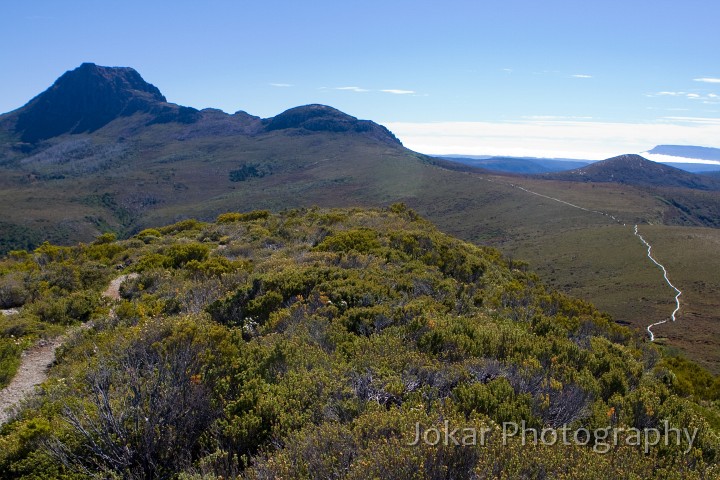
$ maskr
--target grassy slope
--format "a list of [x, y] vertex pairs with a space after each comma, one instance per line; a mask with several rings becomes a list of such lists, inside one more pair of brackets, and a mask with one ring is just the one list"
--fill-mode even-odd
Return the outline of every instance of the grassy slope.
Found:
[[[98, 232], [111, 229], [127, 233], [189, 217], [209, 219], [224, 211], [263, 208], [275, 210], [303, 206], [372, 206], [404, 201], [448, 232], [474, 242], [496, 246], [515, 258], [527, 260], [554, 287], [592, 301], [619, 320], [642, 330], [646, 324], [664, 318], [671, 297], [653, 265], [644, 257], [642, 246], [630, 231], [605, 218], [509, 187], [509, 182], [592, 209], [607, 211], [628, 224], [672, 220], [671, 208], [664, 200], [637, 188], [610, 184], [590, 184], [483, 176], [437, 168], [421, 156], [377, 142], [341, 134], [290, 135], [286, 132], [275, 132], [257, 137], [209, 137], [175, 141], [186, 127], [169, 124], [151, 126], [134, 137], [129, 126], [110, 125], [95, 136], [113, 142], [121, 135], [129, 138], [129, 153], [97, 172], [55, 180], [29, 180], [28, 172], [52, 172], [57, 166], [27, 165], [0, 174], [0, 208], [4, 240], [21, 238], [21, 247], [46, 239], [61, 243], [92, 239]], [[717, 340], [720, 336], [718, 315], [701, 295], [687, 294], [688, 311], [700, 316], [709, 327], [683, 341], [664, 328], [661, 335], [716, 372], [720, 371]], [[681, 255], [678, 274], [687, 277], [703, 272], [696, 282], [704, 282], [704, 289], [711, 292], [720, 290], [720, 279], [694, 251], [712, 251], [714, 230], [694, 240], [693, 249], [676, 248]], [[265, 165], [270, 175], [232, 183], [227, 174], [243, 164]], [[677, 232], [676, 246], [688, 232], [674, 227], [667, 232]], [[703, 193], [703, 203], [718, 195]]]
[[657, 327], [657, 333], [663, 342], [681, 349], [692, 358], [715, 372], [720, 372], [720, 316], [717, 309], [717, 293], [720, 289], [720, 266], [716, 257], [706, 253], [717, 251], [720, 231], [708, 228], [655, 225], [663, 215], [662, 203], [652, 196], [639, 190], [618, 186], [535, 181], [513, 179], [514, 184], [588, 208], [608, 212], [626, 224], [621, 225], [604, 216], [576, 209], [551, 200], [524, 193], [527, 203], [510, 222], [510, 216], [504, 217], [504, 223], [511, 225], [515, 221], [522, 224], [515, 228], [507, 241], [497, 243], [506, 253], [529, 262], [545, 281], [567, 293], [593, 302], [600, 308], [611, 313], [616, 320], [639, 329], [668, 317], [674, 306], [674, 291], [664, 282], [661, 271], [647, 259], [645, 247], [632, 233], [631, 224], [640, 223], [640, 231], [653, 246], [653, 255], [668, 268], [671, 280], [684, 292], [678, 323]]

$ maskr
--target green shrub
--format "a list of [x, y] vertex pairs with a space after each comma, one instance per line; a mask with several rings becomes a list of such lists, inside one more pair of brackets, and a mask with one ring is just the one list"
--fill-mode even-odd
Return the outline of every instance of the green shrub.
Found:
[[185, 232], [200, 231], [206, 224], [197, 220], [193, 219], [186, 219], [171, 225], [163, 227], [157, 229], [162, 235], [175, 234], [181, 232]]
[[99, 297], [95, 292], [89, 291], [79, 291], [71, 293], [67, 298], [66, 315], [71, 321], [87, 322], [92, 316], [99, 304]]
[[379, 237], [377, 231], [367, 228], [355, 228], [357, 229], [343, 230], [339, 231], [326, 237], [321, 243], [317, 245], [316, 249], [320, 251], [348, 252], [353, 251], [360, 253], [370, 253], [379, 249], [381, 245], [378, 239]]
[[30, 294], [26, 287], [21, 274], [15, 272], [0, 277], [0, 308], [7, 309], [22, 306], [28, 299]]
[[159, 230], [150, 228], [152, 229], [145, 229], [138, 233], [135, 237], [140, 240], [147, 244], [153, 241], [162, 237], [163, 235]]
[[248, 303], [245, 311], [248, 316], [252, 317], [256, 317], [265, 322], [269, 318], [270, 314], [279, 308], [282, 304], [283, 300], [283, 296], [277, 292], [271, 291], [253, 299]]
[[657, 366], [658, 370], [665, 369], [672, 371], [672, 377], [666, 376], [663, 380], [673, 391], [680, 395], [687, 396], [694, 396], [700, 399], [707, 400], [720, 400], [720, 376], [715, 376], [697, 364], [681, 356], [665, 357]]
[[0, 338], [0, 388], [7, 386], [14, 376], [20, 364], [21, 359], [22, 347], [15, 339], [9, 338]]
[[270, 215], [270, 212], [266, 210], [255, 210], [247, 213], [231, 212], [221, 214], [216, 218], [217, 223], [222, 224], [237, 222], [244, 222], [263, 219], [267, 219]]
[[79, 272], [77, 266], [68, 262], [61, 263], [55, 263], [48, 265], [41, 277], [47, 282], [49, 286], [54, 287], [66, 292], [70, 292], [75, 290], [81, 288], [81, 284]]
[[174, 268], [180, 268], [191, 261], [203, 262], [208, 258], [210, 251], [210, 247], [204, 244], [196, 243], [189, 243], [185, 244], [176, 244], [172, 245], [163, 252], [168, 258], [168, 262], [166, 266]]
[[171, 259], [167, 256], [162, 254], [156, 253], [147, 253], [142, 256], [136, 263], [133, 269], [138, 272], [141, 272], [158, 268], [166, 266], [171, 264]]
[[126, 250], [125, 246], [121, 244], [112, 242], [102, 242], [98, 243], [96, 242], [86, 247], [84, 252], [86, 256], [94, 260], [112, 262], [117, 255]]
[[116, 234], [109, 232], [102, 234], [96, 238], [93, 244], [98, 245], [108, 244], [111, 243], [115, 242], [117, 238]]
[[248, 263], [241, 261], [231, 261], [224, 257], [214, 256], [203, 261], [193, 260], [186, 263], [184, 267], [187, 271], [207, 277], [220, 277], [240, 269], [248, 269]]
[[89, 320], [99, 305], [100, 299], [99, 295], [95, 291], [81, 291], [74, 292], [67, 296], [58, 298], [50, 297], [43, 298], [33, 303], [29, 308], [41, 321], [53, 324], [68, 325], [77, 322], [85, 322]]

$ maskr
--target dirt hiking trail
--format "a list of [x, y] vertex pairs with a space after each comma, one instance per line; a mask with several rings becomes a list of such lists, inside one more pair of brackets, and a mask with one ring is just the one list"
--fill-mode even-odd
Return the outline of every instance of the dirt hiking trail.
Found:
[[[8, 386], [0, 391], [0, 426], [8, 421], [14, 413], [15, 408], [26, 396], [35, 392], [35, 387], [46, 381], [48, 368], [54, 363], [56, 349], [60, 346], [73, 334], [79, 330], [89, 328], [90, 324], [86, 323], [70, 329], [67, 333], [52, 340], [41, 340], [35, 345], [22, 353], [21, 363], [16, 374]], [[120, 300], [119, 288], [122, 282], [129, 278], [135, 278], [138, 274], [130, 274], [121, 276], [111, 281], [107, 289], [102, 293], [103, 297], [115, 300]]]

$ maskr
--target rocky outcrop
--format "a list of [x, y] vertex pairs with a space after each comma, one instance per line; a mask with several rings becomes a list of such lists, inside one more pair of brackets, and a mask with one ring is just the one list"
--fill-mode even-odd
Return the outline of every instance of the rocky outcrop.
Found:
[[198, 111], [192, 108], [169, 104], [158, 88], [144, 80], [136, 70], [126, 67], [104, 67], [89, 63], [84, 63], [79, 67], [62, 75], [53, 85], [14, 113], [17, 118], [15, 130], [24, 142], [35, 142], [68, 133], [72, 134], [96, 131], [117, 118], [141, 112], [153, 114], [149, 123], [165, 123], [174, 121], [184, 123], [192, 123], [200, 117]]

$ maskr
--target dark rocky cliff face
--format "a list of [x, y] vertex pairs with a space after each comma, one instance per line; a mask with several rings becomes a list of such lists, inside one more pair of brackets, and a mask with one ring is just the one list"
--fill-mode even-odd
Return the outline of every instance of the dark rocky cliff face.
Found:
[[195, 109], [168, 104], [158, 88], [146, 82], [135, 69], [124, 67], [103, 67], [90, 63], [84, 63], [79, 67], [62, 75], [50, 88], [33, 99], [18, 111], [15, 131], [21, 134], [21, 139], [26, 142], [34, 142], [67, 133], [93, 132], [118, 117], [131, 115], [138, 112], [152, 113], [157, 115], [152, 123], [163, 123], [169, 121], [177, 121], [188, 123], [195, 120], [197, 113]]

